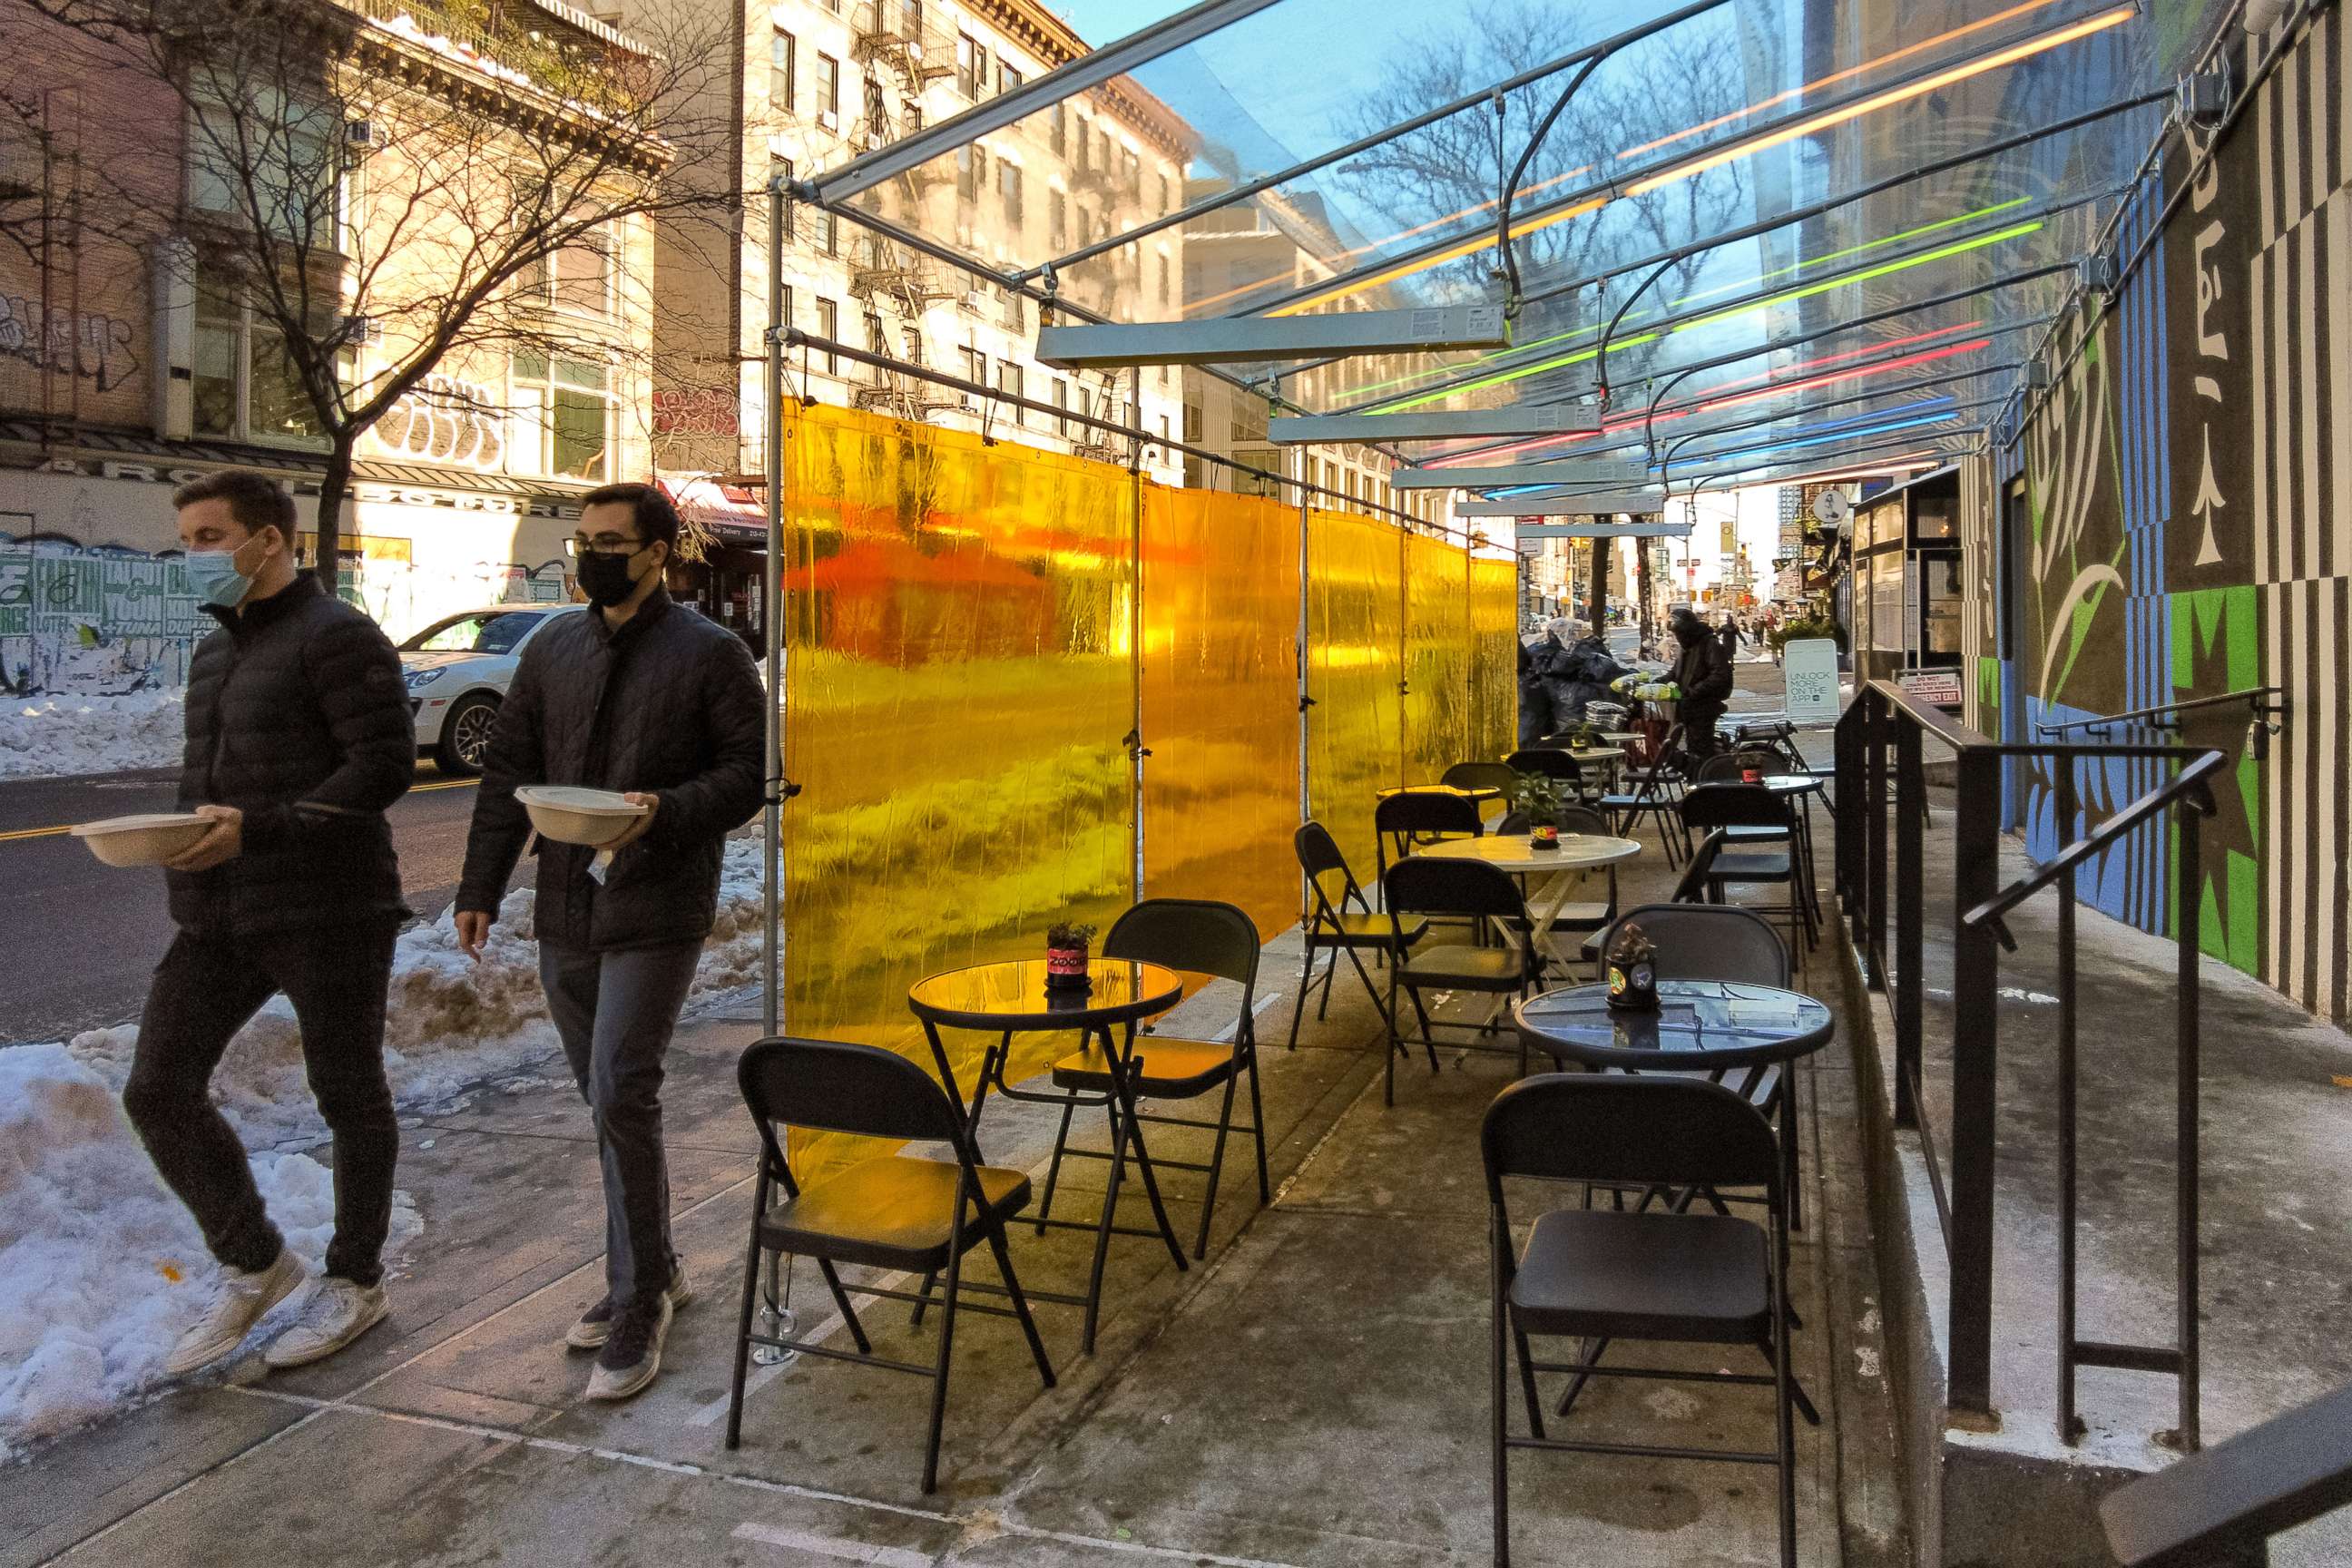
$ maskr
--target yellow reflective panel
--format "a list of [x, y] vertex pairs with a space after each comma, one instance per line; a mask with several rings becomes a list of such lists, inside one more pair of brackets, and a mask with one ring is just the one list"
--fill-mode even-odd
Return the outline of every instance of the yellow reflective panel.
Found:
[[1141, 686], [1144, 742], [1152, 753], [1143, 767], [1145, 891], [1150, 896], [1223, 900], [1244, 909], [1268, 939], [1297, 919], [1299, 883], [1291, 840], [1298, 822], [1298, 717], [1296, 654], [1298, 612], [1298, 510], [1273, 499], [1146, 485], [1142, 510]]
[[1511, 559], [1474, 557], [1470, 563], [1470, 627], [1473, 666], [1472, 728], [1468, 755], [1481, 759], [1499, 759], [1515, 749], [1517, 720], [1517, 563]]
[[1360, 515], [1316, 510], [1309, 513], [1309, 692], [1308, 755], [1310, 811], [1329, 829], [1360, 879], [1369, 883], [1374, 875], [1373, 810], [1377, 789], [1403, 783], [1399, 685], [1403, 678], [1403, 535], [1390, 524]]
[[[1120, 469], [846, 410], [787, 403], [783, 413], [787, 671], [785, 770], [804, 790], [786, 809], [786, 1026], [795, 1034], [868, 1041], [930, 1061], [905, 1000], [910, 984], [929, 972], [1040, 952], [1045, 927], [1066, 917], [1108, 927], [1133, 892], [1132, 778], [1121, 740], [1136, 721], [1131, 640], [1134, 479]], [[1025, 1077], [1075, 1047], [1068, 1037], [1029, 1037], [1013, 1071]], [[974, 1036], [948, 1037], [961, 1088], [969, 1096], [983, 1043]], [[839, 1140], [796, 1142], [795, 1164], [824, 1163], [848, 1152]]]
[[1474, 756], [1471, 751], [1471, 654], [1468, 557], [1464, 550], [1444, 540], [1408, 533], [1406, 561], [1404, 768], [1407, 784], [1433, 783], [1454, 763], [1494, 758]]

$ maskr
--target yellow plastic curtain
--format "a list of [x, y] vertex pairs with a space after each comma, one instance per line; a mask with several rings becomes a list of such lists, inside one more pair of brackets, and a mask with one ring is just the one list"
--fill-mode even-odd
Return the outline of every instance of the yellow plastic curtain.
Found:
[[1151, 753], [1143, 766], [1144, 890], [1148, 896], [1223, 900], [1244, 908], [1268, 938], [1297, 920], [1300, 885], [1289, 840], [1298, 823], [1297, 629], [1299, 597], [1297, 509], [1271, 499], [1146, 485], [1141, 513], [1141, 736]]
[[[794, 1034], [868, 1041], [930, 1061], [905, 996], [925, 973], [1038, 952], [1045, 926], [1064, 918], [1107, 928], [1139, 891], [1149, 895], [1223, 899], [1246, 909], [1269, 938], [1296, 918], [1299, 758], [1300, 509], [1276, 500], [1156, 487], [1120, 468], [836, 407], [783, 408], [785, 773], [803, 787], [783, 813], [784, 1024]], [[1369, 877], [1374, 791], [1405, 780], [1409, 700], [1414, 777], [1507, 749], [1511, 695], [1511, 563], [1471, 563], [1459, 549], [1354, 513], [1307, 513], [1306, 740], [1310, 806]], [[1070, 1047], [1067, 1039], [1021, 1039], [1013, 1075], [1032, 1076]], [[967, 1096], [985, 1042], [950, 1036], [950, 1060]], [[855, 1152], [844, 1140], [796, 1142], [795, 1165], [827, 1164]], [[1139, 790], [1128, 736], [1148, 748]]]
[[1353, 514], [1310, 509], [1308, 555], [1308, 774], [1310, 812], [1329, 830], [1360, 879], [1370, 879], [1374, 862], [1372, 823], [1377, 789], [1403, 783], [1400, 687], [1403, 678], [1403, 535], [1391, 525]]

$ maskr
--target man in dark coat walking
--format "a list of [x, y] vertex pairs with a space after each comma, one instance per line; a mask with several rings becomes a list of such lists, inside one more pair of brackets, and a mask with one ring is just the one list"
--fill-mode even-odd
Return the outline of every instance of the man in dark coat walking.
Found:
[[1700, 761], [1713, 755], [1718, 748], [1714, 726], [1726, 710], [1734, 683], [1733, 668], [1720, 641], [1693, 612], [1685, 606], [1675, 611], [1669, 626], [1680, 649], [1667, 679], [1679, 689], [1677, 714], [1684, 730], [1684, 744], [1690, 756]]
[[268, 1216], [237, 1135], [209, 1100], [208, 1082], [233, 1037], [275, 992], [286, 994], [299, 1019], [307, 1079], [333, 1138], [336, 1223], [322, 1277], [295, 1322], [267, 1349], [268, 1365], [294, 1366], [334, 1353], [386, 1316], [380, 1255], [388, 1235], [398, 1133], [383, 1058], [387, 988], [398, 926], [407, 914], [385, 812], [413, 781], [415, 738], [398, 657], [364, 613], [331, 597], [294, 563], [295, 505], [268, 476], [233, 468], [198, 479], [173, 495], [189, 583], [220, 626], [198, 645], [190, 666], [179, 805], [212, 820], [205, 837], [166, 865], [169, 908], [178, 931], [153, 976], [122, 1101], [164, 1181], [191, 1210], [222, 1270], [220, 1295], [168, 1355], [167, 1372], [188, 1373], [230, 1353], [268, 1310], [299, 1288], [307, 1276]]
[[530, 827], [515, 789], [543, 783], [614, 791], [649, 809], [623, 839], [604, 849], [539, 839], [535, 925], [549, 1008], [597, 1130], [607, 1213], [606, 1294], [572, 1327], [566, 1343], [600, 1352], [586, 1392], [597, 1399], [630, 1398], [654, 1380], [673, 1312], [690, 1294], [672, 1246], [660, 1101], [666, 1051], [714, 921], [726, 835], [760, 810], [763, 781], [764, 691], [742, 639], [667, 596], [662, 576], [677, 548], [680, 521], [667, 497], [649, 485], [618, 484], [587, 495], [572, 548], [590, 612], [559, 618], [528, 644], [495, 728], [478, 798], [456, 908], [460, 945], [478, 958]]

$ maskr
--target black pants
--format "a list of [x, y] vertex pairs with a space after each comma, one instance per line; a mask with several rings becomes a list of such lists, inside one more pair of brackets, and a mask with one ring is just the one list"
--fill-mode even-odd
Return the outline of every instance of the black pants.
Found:
[[693, 981], [703, 943], [698, 940], [662, 946], [599, 952], [568, 948], [542, 940], [539, 965], [549, 1005], [582, 1095], [592, 1111], [597, 1134], [607, 1214], [607, 1293], [616, 1306], [657, 1295], [667, 1287], [675, 1265], [669, 1226], [669, 1200], [660, 1097], [667, 1049]]
[[1683, 743], [1687, 753], [1696, 761], [1703, 761], [1717, 754], [1721, 748], [1715, 725], [1727, 710], [1727, 704], [1717, 700], [1685, 699], [1676, 710], [1684, 728]]
[[383, 1059], [387, 988], [397, 927], [389, 920], [366, 919], [247, 937], [180, 931], [154, 973], [122, 1102], [161, 1176], [193, 1214], [217, 1261], [249, 1271], [268, 1267], [284, 1245], [253, 1182], [245, 1149], [208, 1097], [210, 1079], [236, 1032], [278, 991], [289, 996], [299, 1025], [307, 1079], [333, 1139], [337, 1227], [326, 1258], [326, 1272], [366, 1285], [377, 1282], [390, 1219], [399, 1134]]

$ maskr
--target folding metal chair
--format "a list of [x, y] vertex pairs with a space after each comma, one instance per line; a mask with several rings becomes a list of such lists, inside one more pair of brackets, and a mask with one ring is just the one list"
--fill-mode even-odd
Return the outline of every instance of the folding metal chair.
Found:
[[[753, 1343], [929, 1377], [934, 1382], [921, 1489], [934, 1491], [954, 1329], [960, 1310], [1017, 1318], [1045, 1387], [1056, 1382], [1006, 1247], [1005, 1221], [1026, 1206], [1032, 1189], [1024, 1173], [978, 1164], [961, 1111], [920, 1065], [868, 1045], [772, 1037], [749, 1047], [738, 1062], [739, 1087], [759, 1131], [761, 1145], [730, 1384], [726, 1447], [738, 1447], [749, 1355]], [[932, 1367], [876, 1355], [835, 1265], [947, 1275], [945, 1301]], [[855, 1353], [812, 1341], [756, 1335], [751, 1328], [763, 1253], [813, 1258], [857, 1348]], [[778, 1125], [947, 1145], [955, 1158], [942, 1161], [893, 1153], [867, 1159], [801, 1187], [791, 1170], [775, 1131]], [[963, 1301], [963, 1292], [991, 1288], [961, 1280], [961, 1257], [984, 1240], [995, 1259], [1010, 1309]], [[863, 1294], [921, 1303], [916, 1293], [866, 1285]], [[771, 1194], [780, 1186], [786, 1200], [771, 1209]]]
[[1654, 762], [1644, 765], [1628, 765], [1625, 777], [1633, 789], [1602, 795], [1596, 804], [1613, 817], [1620, 834], [1630, 834], [1644, 816], [1654, 818], [1670, 868], [1677, 867], [1690, 853], [1690, 844], [1676, 810], [1683, 782], [1678, 770], [1683, 728], [1678, 722], [1668, 731]]
[[[1540, 1075], [1508, 1086], [1488, 1109], [1481, 1131], [1491, 1219], [1490, 1379], [1494, 1563], [1508, 1568], [1508, 1454], [1523, 1448], [1774, 1465], [1777, 1469], [1780, 1558], [1784, 1568], [1796, 1564], [1794, 1385], [1789, 1361], [1789, 1231], [1776, 1140], [1760, 1112], [1722, 1086], [1676, 1078], [1572, 1073]], [[1589, 1377], [1605, 1375], [1772, 1386], [1778, 1438], [1772, 1453], [1572, 1440], [1548, 1436], [1537, 1386], [1538, 1373], [1573, 1374], [1569, 1405]], [[1523, 1255], [1515, 1249], [1503, 1183], [1509, 1178], [1639, 1186], [1751, 1186], [1763, 1189], [1769, 1229], [1733, 1216], [1562, 1207], [1537, 1217]], [[1770, 1374], [1603, 1366], [1599, 1361], [1611, 1339], [1756, 1346], [1772, 1363]], [[1532, 1336], [1584, 1338], [1588, 1348], [1577, 1362], [1537, 1362], [1528, 1343]], [[1528, 1436], [1511, 1433], [1507, 1386], [1514, 1350]]]
[[1507, 798], [1517, 781], [1517, 772], [1507, 763], [1496, 762], [1465, 762], [1450, 765], [1441, 775], [1439, 783], [1447, 786], [1466, 790], [1494, 789], [1502, 791]]
[[1464, 795], [1432, 792], [1405, 791], [1380, 797], [1374, 809], [1376, 874], [1384, 883], [1388, 866], [1411, 855], [1416, 847], [1448, 837], [1481, 837], [1485, 827], [1476, 805]]
[[[1384, 905], [1394, 921], [1408, 915], [1467, 920], [1477, 931], [1496, 930], [1502, 938], [1498, 945], [1419, 948], [1391, 965], [1388, 1013], [1391, 1050], [1387, 1057], [1383, 1103], [1393, 1104], [1393, 1062], [1415, 1040], [1424, 1046], [1433, 1072], [1437, 1071], [1436, 1040], [1423, 993], [1431, 990], [1490, 994], [1497, 999], [1493, 1012], [1475, 1027], [1479, 1040], [1450, 1043], [1457, 1048], [1503, 1050], [1488, 1043], [1509, 1000], [1527, 994], [1541, 977], [1544, 961], [1536, 948], [1524, 895], [1507, 874], [1486, 863], [1415, 857], [1389, 867], [1384, 879]], [[1422, 1029], [1411, 1041], [1398, 1028], [1396, 991], [1405, 990]], [[1516, 1048], [1522, 1072], [1528, 1060], [1524, 1040]]]
[[1727, 884], [1780, 885], [1789, 889], [1786, 906], [1767, 906], [1788, 914], [1790, 945], [1795, 950], [1801, 931], [1805, 947], [1811, 947], [1814, 935], [1812, 906], [1805, 888], [1812, 871], [1799, 840], [1789, 800], [1760, 784], [1710, 783], [1695, 786], [1684, 795], [1679, 809], [1683, 825], [1691, 832], [1725, 829], [1727, 840], [1734, 838], [1731, 830], [1743, 827], [1776, 828], [1775, 842], [1751, 843], [1744, 847], [1731, 842], [1715, 858], [1707, 879], [1717, 897]]
[[[1129, 1073], [1135, 1100], [1190, 1100], [1223, 1089], [1217, 1121], [1135, 1112], [1139, 1121], [1213, 1131], [1217, 1136], [1207, 1163], [1153, 1155], [1152, 1165], [1206, 1173], [1195, 1258], [1203, 1258], [1228, 1136], [1238, 1130], [1255, 1141], [1261, 1205], [1270, 1201], [1254, 1026], [1255, 985], [1262, 944], [1256, 927], [1244, 912], [1229, 903], [1159, 898], [1139, 902], [1119, 916], [1102, 943], [1103, 957], [1147, 963], [1238, 982], [1242, 987], [1238, 1022], [1231, 1043], [1212, 1043], [1150, 1034], [1138, 1039]], [[1042, 1231], [1048, 1221], [1061, 1163], [1066, 1155], [1114, 1161], [1116, 1152], [1068, 1146], [1071, 1116], [1082, 1095], [1109, 1095], [1117, 1088], [1111, 1055], [1088, 1047], [1053, 1065], [1053, 1086], [1074, 1092], [1064, 1107], [1035, 1222]], [[1246, 1074], [1251, 1096], [1251, 1121], [1239, 1128], [1232, 1121], [1236, 1087]]]
[[[1318, 950], [1332, 953], [1320, 983], [1323, 994], [1318, 1005], [1318, 1021], [1327, 1017], [1331, 985], [1342, 954], [1355, 970], [1386, 1026], [1386, 1004], [1382, 993], [1357, 955], [1361, 951], [1372, 951], [1377, 963], [1392, 960], [1401, 933], [1407, 948], [1421, 940], [1427, 929], [1424, 921], [1395, 922], [1386, 913], [1374, 911], [1334, 839], [1321, 823], [1309, 820], [1294, 834], [1295, 851], [1307, 884], [1312, 908], [1301, 929], [1305, 952], [1300, 985], [1295, 1003], [1287, 1048], [1296, 1049], [1307, 994], [1316, 988], [1314, 963]], [[1340, 898], [1335, 905], [1324, 880], [1335, 871], [1342, 881]]]

